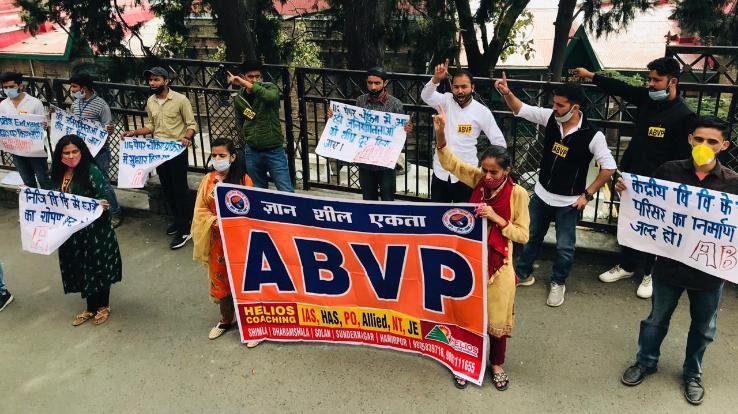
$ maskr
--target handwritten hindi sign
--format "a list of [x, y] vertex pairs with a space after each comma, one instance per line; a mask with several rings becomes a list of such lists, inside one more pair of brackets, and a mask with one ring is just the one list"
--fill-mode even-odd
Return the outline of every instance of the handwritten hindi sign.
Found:
[[678, 261], [696, 269], [738, 284], [738, 239], [735, 235], [738, 224], [738, 195], [730, 194], [711, 190], [633, 174], [626, 173], [622, 176], [628, 190], [621, 193], [620, 215], [618, 222], [618, 240], [620, 244]]
[[28, 187], [24, 187], [19, 194], [19, 215], [21, 226], [22, 249], [26, 251], [39, 254], [49, 255], [65, 242], [71, 235], [87, 226], [101, 216], [103, 209], [98, 200], [81, 196], [60, 192]]
[[409, 116], [392, 113], [371, 110], [331, 101], [330, 103], [334, 116], [328, 120], [316, 148], [316, 154], [344, 161], [376, 165], [390, 168], [394, 168], [405, 142], [406, 134], [404, 127], [409, 121]]
[[42, 115], [0, 115], [0, 150], [20, 156], [31, 157], [46, 157], [46, 153], [44, 149], [44, 134], [46, 118]]
[[118, 179], [118, 188], [140, 188], [144, 187], [149, 174], [152, 171], [158, 166], [182, 153], [187, 148], [176, 141], [155, 139], [137, 138], [127, 138], [121, 142], [119, 166]]
[[240, 186], [219, 184], [216, 189], [219, 224], [242, 340], [307, 341], [359, 344], [419, 353], [437, 360], [463, 378], [481, 384], [484, 373], [487, 342], [486, 299], [486, 221], [476, 218], [471, 204], [396, 203], [390, 204], [313, 197]]
[[74, 134], [78, 136], [85, 142], [94, 158], [107, 141], [108, 133], [105, 125], [97, 121], [84, 119], [74, 115], [58, 107], [52, 106], [53, 110], [51, 118], [51, 126], [50, 133], [52, 149], [64, 135]]

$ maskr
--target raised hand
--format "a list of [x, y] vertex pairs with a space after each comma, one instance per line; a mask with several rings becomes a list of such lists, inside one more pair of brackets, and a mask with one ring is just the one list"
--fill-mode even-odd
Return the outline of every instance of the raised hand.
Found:
[[574, 69], [572, 73], [577, 77], [590, 80], [594, 78], [594, 73], [582, 67], [578, 67]]
[[433, 79], [433, 83], [437, 84], [448, 77], [448, 69], [449, 61], [447, 58], [444, 63], [436, 65], [434, 72]]
[[503, 70], [502, 74], [502, 78], [501, 79], [497, 79], [494, 84], [495, 88], [497, 89], [499, 93], [505, 96], [509, 94], [510, 93], [510, 89], [509, 89], [505, 72]]

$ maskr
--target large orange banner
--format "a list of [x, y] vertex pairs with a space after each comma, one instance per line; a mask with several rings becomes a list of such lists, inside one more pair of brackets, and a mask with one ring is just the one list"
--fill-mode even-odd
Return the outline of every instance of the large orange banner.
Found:
[[421, 353], [439, 361], [458, 375], [480, 385], [484, 374], [486, 348], [486, 222], [474, 216], [472, 204], [393, 203], [338, 200], [283, 193], [241, 186], [219, 184], [217, 190], [219, 221], [242, 340], [313, 341], [363, 344]]

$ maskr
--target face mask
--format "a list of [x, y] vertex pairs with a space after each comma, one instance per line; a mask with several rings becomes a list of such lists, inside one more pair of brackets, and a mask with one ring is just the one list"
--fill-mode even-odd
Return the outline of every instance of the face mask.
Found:
[[504, 175], [496, 179], [491, 177], [490, 179], [484, 178], [484, 180], [483, 185], [486, 190], [494, 190], [498, 188], [507, 178], [507, 175]]
[[6, 96], [11, 99], [15, 99], [19, 94], [19, 89], [17, 88], [3, 88], [3, 91]]
[[463, 107], [466, 103], [470, 101], [472, 97], [471, 94], [468, 95], [457, 97], [455, 94], [453, 98], [457, 103], [458, 105]]
[[715, 154], [711, 148], [703, 144], [699, 144], [692, 148], [692, 157], [694, 161], [697, 166], [703, 166], [711, 163], [715, 158]]
[[150, 87], [150, 90], [152, 94], [158, 95], [162, 93], [164, 91], [165, 85], [161, 85], [160, 87], [154, 88]]
[[71, 96], [76, 99], [80, 99], [84, 98], [85, 95], [83, 91], [80, 90], [80, 91], [72, 93]]
[[554, 115], [556, 122], [560, 123], [560, 124], [568, 122], [572, 117], [574, 113], [574, 107], [572, 106], [568, 112], [562, 116], [558, 116]]
[[81, 160], [81, 156], [78, 156], [74, 158], [69, 159], [71, 158], [62, 157], [62, 163], [67, 166], [71, 168], [75, 168], [80, 162]]
[[369, 93], [370, 97], [375, 98], [379, 97], [380, 95], [383, 91], [383, 89], [380, 89], [380, 90], [373, 91], [375, 90], [371, 90], [367, 93]]
[[212, 161], [213, 168], [217, 171], [219, 172], [223, 172], [227, 171], [230, 167], [231, 163], [228, 159], [222, 159], [220, 160], [216, 160]]
[[649, 98], [655, 101], [663, 101], [667, 99], [668, 95], [668, 90], [661, 90], [657, 91], [649, 91]]

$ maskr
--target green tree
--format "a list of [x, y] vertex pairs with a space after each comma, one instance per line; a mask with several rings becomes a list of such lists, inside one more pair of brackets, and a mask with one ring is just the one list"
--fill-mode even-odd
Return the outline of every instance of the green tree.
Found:
[[676, 2], [675, 9], [671, 17], [679, 22], [682, 30], [698, 35], [701, 41], [706, 44], [729, 45], [738, 45], [738, 15], [737, 11], [738, 3], [734, 0], [681, 0]]

